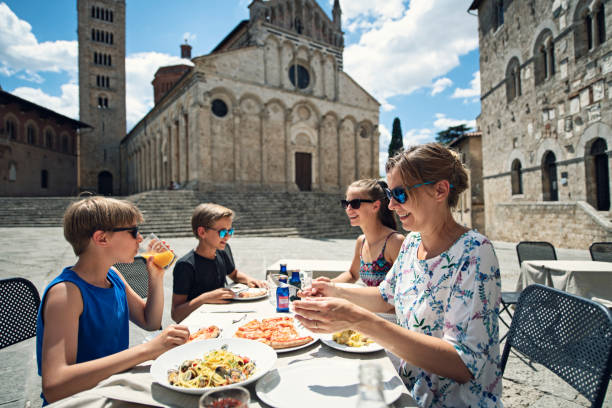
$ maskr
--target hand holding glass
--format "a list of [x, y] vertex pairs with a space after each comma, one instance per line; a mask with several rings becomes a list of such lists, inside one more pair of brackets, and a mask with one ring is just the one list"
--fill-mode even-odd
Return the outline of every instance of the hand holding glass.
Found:
[[312, 286], [312, 282], [313, 272], [309, 270], [305, 270], [300, 272], [301, 288], [303, 290], [308, 288]]
[[139, 247], [139, 255], [147, 259], [152, 256], [154, 257], [153, 263], [159, 267], [165, 269], [172, 265], [176, 258], [175, 254], [170, 249], [163, 241], [158, 238], [155, 234], [152, 233], [144, 238]]

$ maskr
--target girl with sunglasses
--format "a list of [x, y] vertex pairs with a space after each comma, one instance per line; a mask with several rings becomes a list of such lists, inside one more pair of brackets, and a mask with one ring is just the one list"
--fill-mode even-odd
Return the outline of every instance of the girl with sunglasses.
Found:
[[[355, 329], [371, 338], [402, 359], [398, 372], [420, 407], [500, 407], [502, 391], [498, 331], [498, 315], [501, 293], [500, 271], [492, 243], [477, 231], [468, 229], [453, 220], [451, 209], [457, 204], [460, 194], [468, 188], [468, 176], [457, 154], [436, 142], [409, 148], [389, 159], [386, 166], [391, 208], [397, 213], [404, 229], [412, 231], [405, 239], [393, 267], [378, 288], [346, 288], [319, 281], [301, 295], [312, 297], [294, 303], [296, 316], [310, 331], [328, 333], [346, 329]], [[398, 324], [393, 324], [375, 314], [394, 310]]]
[[[397, 224], [392, 212], [388, 208], [389, 201], [385, 194], [386, 182], [374, 179], [364, 179], [353, 182], [347, 189], [345, 200], [341, 200], [341, 204], [347, 214], [351, 226], [359, 226], [364, 233], [357, 238], [354, 255], [350, 269], [330, 281], [338, 283], [343, 282], [353, 283], [360, 279], [368, 286], [378, 286], [384, 279], [396, 258], [403, 240], [404, 236], [397, 232]], [[321, 277], [317, 280], [330, 282], [329, 278]]]

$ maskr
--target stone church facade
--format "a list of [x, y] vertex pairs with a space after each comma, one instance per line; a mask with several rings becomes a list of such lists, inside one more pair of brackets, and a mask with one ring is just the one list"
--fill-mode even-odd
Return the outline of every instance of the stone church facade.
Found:
[[250, 18], [239, 23], [210, 54], [193, 58], [194, 66], [183, 74], [157, 102], [155, 106], [129, 133], [121, 143], [123, 170], [128, 193], [166, 188], [172, 180], [184, 187], [204, 191], [242, 189], [247, 190], [339, 192], [356, 179], [378, 177], [378, 135], [379, 103], [342, 70], [343, 34], [341, 30], [341, 9], [336, 0], [331, 20], [314, 0], [253, 0], [249, 6]]
[[482, 134], [484, 192], [486, 232], [491, 239], [508, 241], [543, 240], [564, 247], [587, 248], [592, 241], [612, 241], [612, 224], [610, 220], [610, 148], [612, 140], [612, 4], [606, 0], [564, 0], [546, 1], [474, 0], [469, 9], [478, 11], [482, 110], [477, 122]]

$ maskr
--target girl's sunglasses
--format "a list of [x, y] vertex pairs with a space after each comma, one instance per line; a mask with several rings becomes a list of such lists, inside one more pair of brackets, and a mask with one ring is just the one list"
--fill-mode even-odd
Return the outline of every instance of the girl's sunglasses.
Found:
[[220, 238], [223, 239], [226, 235], [233, 236], [234, 232], [234, 228], [226, 229], [227, 228], [221, 229], [217, 229], [209, 227], [207, 228], [218, 232]]
[[361, 205], [361, 203], [365, 202], [368, 203], [373, 203], [374, 201], [375, 200], [363, 199], [354, 199], [352, 200], [340, 200], [341, 206], [345, 209], [347, 209], [349, 205], [350, 205], [352, 209], [359, 209]]
[[[388, 199], [391, 200], [391, 198], [395, 199], [398, 203], [403, 204], [406, 202], [408, 197], [407, 192], [412, 189], [420, 187], [426, 185], [432, 184], [435, 182], [430, 181], [421, 183], [412, 186], [400, 187], [396, 187], [392, 189], [386, 188], [384, 189]], [[454, 186], [450, 183], [449, 187], [451, 188]]]
[[114, 228], [109, 231], [113, 231], [112, 232], [126, 231], [130, 232], [130, 233], [135, 240], [138, 236], [139, 231], [139, 227], [137, 226], [134, 227], [128, 227]]

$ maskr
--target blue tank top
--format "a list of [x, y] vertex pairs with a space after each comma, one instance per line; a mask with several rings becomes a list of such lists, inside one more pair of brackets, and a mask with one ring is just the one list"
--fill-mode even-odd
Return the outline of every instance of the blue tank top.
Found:
[[[42, 297], [37, 319], [36, 346], [38, 372], [41, 376], [42, 349], [44, 326], [42, 318], [42, 311], [47, 291], [53, 286], [61, 282], [70, 282], [76, 285], [81, 293], [83, 304], [83, 311], [79, 318], [77, 357], [76, 364], [104, 357], [124, 350], [129, 347], [129, 312], [124, 284], [120, 277], [110, 268], [106, 277], [112, 285], [110, 288], [101, 288], [87, 283], [68, 267], [46, 287]], [[46, 402], [43, 397], [44, 406]]]

